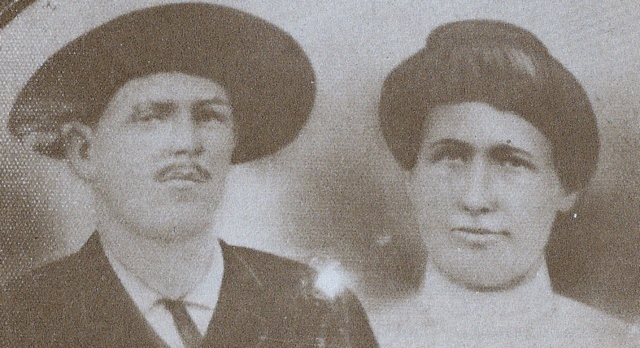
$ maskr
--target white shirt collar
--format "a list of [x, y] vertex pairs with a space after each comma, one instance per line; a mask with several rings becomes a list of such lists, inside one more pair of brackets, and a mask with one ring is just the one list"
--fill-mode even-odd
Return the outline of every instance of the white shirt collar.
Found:
[[[163, 296], [147, 285], [136, 276], [126, 269], [127, 268], [106, 250], [104, 250], [111, 265], [123, 286], [134, 302], [143, 314], [148, 313], [158, 302]], [[182, 300], [189, 306], [193, 306], [212, 311], [215, 309], [222, 281], [223, 270], [218, 267], [210, 267], [210, 269], [193, 290], [188, 293]], [[215, 244], [218, 251], [213, 254], [218, 256], [221, 259], [211, 265], [223, 265], [222, 252], [219, 243]]]

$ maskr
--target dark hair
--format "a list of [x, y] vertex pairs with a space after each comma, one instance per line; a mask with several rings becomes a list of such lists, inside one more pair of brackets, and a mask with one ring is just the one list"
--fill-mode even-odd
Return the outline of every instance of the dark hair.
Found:
[[555, 168], [565, 190], [571, 192], [584, 188], [595, 172], [598, 157], [599, 141], [596, 119], [587, 95], [577, 80], [561, 63], [551, 56], [544, 44], [530, 32], [509, 23], [487, 20], [466, 20], [442, 25], [433, 30], [428, 37], [426, 46], [391, 71], [383, 85], [379, 108], [380, 126], [386, 141], [395, 158], [405, 170], [410, 170], [415, 166], [424, 136], [423, 129], [430, 112], [435, 106], [474, 102], [486, 103], [499, 110], [516, 114], [528, 121], [544, 134], [551, 144]]
[[71, 121], [79, 121], [91, 126], [96, 124], [110, 100], [123, 85], [134, 79], [163, 72], [179, 72], [212, 80], [224, 86], [229, 94], [233, 111], [233, 122], [236, 144], [232, 158], [233, 163], [247, 162], [274, 153], [295, 139], [306, 121], [313, 107], [315, 95], [315, 78], [312, 66], [303, 50], [293, 38], [281, 29], [257, 17], [229, 7], [200, 3], [184, 3], [156, 6], [128, 13], [91, 30], [69, 43], [49, 58], [35, 73], [21, 91], [11, 111], [8, 126], [11, 133], [22, 139], [32, 134], [42, 137], [43, 141], [34, 145], [35, 149], [54, 158], [65, 157], [64, 142], [60, 135], [61, 126]]

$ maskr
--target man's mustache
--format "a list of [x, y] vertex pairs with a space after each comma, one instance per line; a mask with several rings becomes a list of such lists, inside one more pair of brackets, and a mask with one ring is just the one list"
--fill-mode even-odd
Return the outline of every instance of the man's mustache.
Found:
[[163, 182], [171, 180], [185, 180], [197, 182], [203, 182], [208, 181], [211, 177], [211, 173], [201, 165], [195, 162], [190, 162], [188, 163], [174, 163], [166, 166], [159, 170], [155, 175], [155, 179], [160, 182]]

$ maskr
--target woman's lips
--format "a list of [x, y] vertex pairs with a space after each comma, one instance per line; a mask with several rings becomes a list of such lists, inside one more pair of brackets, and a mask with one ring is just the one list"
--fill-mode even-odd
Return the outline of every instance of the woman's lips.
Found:
[[505, 238], [509, 237], [508, 231], [504, 230], [493, 230], [484, 228], [468, 227], [461, 227], [459, 228], [455, 228], [451, 230], [454, 236], [458, 238], [467, 243], [471, 244], [475, 246], [483, 246], [497, 242]]
[[460, 228], [454, 228], [453, 230], [479, 235], [508, 235], [508, 232], [504, 230], [495, 231], [490, 229], [482, 228], [478, 228], [462, 227]]

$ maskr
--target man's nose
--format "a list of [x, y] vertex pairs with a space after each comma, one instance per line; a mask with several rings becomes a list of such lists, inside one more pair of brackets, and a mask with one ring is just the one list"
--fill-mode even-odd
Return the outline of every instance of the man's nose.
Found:
[[477, 160], [470, 163], [465, 175], [461, 189], [460, 205], [462, 210], [472, 215], [480, 215], [495, 211], [497, 203], [492, 188], [492, 174], [488, 164], [481, 160]]
[[189, 110], [182, 110], [174, 117], [172, 139], [173, 151], [176, 155], [180, 155], [184, 154], [189, 155], [197, 155], [201, 154], [204, 148], [200, 134], [199, 128], [196, 122], [193, 118]]

